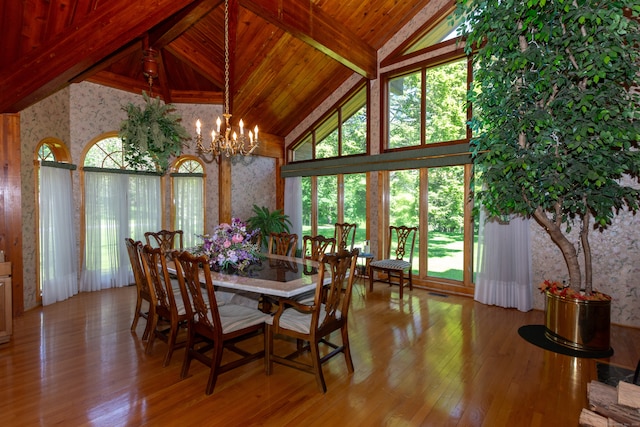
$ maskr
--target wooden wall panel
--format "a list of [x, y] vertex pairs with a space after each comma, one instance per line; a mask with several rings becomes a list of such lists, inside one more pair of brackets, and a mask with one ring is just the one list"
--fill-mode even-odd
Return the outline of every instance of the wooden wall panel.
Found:
[[2, 168], [0, 172], [0, 250], [4, 251], [6, 261], [12, 262], [12, 283], [13, 317], [18, 316], [24, 312], [22, 245], [21, 186], [20, 173], [20, 125], [19, 114], [2, 114], [0, 118], [0, 164]]

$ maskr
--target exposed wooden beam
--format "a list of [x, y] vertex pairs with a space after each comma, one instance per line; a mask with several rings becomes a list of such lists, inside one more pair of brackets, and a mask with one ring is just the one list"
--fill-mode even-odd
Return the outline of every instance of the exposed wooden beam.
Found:
[[333, 19], [314, 4], [304, 0], [290, 0], [286, 2], [269, 0], [240, 0], [241, 5], [272, 24], [277, 26], [319, 50], [359, 74], [374, 80], [377, 76], [377, 52], [343, 25]]
[[129, 92], [141, 93], [143, 90], [148, 91], [148, 87], [143, 79], [135, 79], [116, 74], [108, 71], [102, 71], [84, 79], [87, 81], [109, 87]]
[[219, 79], [223, 72], [222, 66], [222, 60], [218, 61], [213, 55], [207, 55], [208, 49], [197, 40], [188, 37], [188, 34], [184, 34], [183, 36], [165, 47], [165, 51], [169, 52], [178, 59], [182, 61], [215, 85], [222, 88], [224, 84], [223, 80]]
[[108, 68], [111, 64], [115, 63], [137, 51], [142, 51], [142, 44], [140, 40], [135, 40], [123, 47], [92, 67], [86, 70], [82, 73], [74, 77], [70, 82], [73, 83], [78, 83], [91, 78], [96, 74]]
[[171, 95], [173, 103], [181, 103], [204, 104], [223, 104], [223, 93], [220, 91], [216, 92], [202, 91], [174, 90], [172, 90]]
[[163, 51], [159, 50], [157, 55], [158, 69], [158, 75], [156, 80], [155, 78], [155, 83], [160, 86], [157, 90], [161, 93], [165, 103], [173, 103], [171, 89], [168, 83], [168, 78], [165, 67], [162, 52]]
[[67, 85], [67, 82], [140, 35], [190, 4], [195, 0], [141, 0], [133, 2], [129, 0], [112, 0], [87, 15], [85, 19], [54, 38], [46, 45], [34, 50], [0, 72], [0, 112], [17, 112], [23, 109]]

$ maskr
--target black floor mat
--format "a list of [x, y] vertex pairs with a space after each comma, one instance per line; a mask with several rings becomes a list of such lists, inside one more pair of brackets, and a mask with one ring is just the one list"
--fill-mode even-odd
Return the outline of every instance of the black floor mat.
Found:
[[614, 352], [612, 348], [606, 351], [586, 351], [573, 349], [559, 344], [546, 338], [544, 325], [526, 325], [519, 328], [518, 332], [521, 337], [527, 341], [537, 346], [546, 350], [574, 357], [589, 358], [607, 358], [612, 356]]

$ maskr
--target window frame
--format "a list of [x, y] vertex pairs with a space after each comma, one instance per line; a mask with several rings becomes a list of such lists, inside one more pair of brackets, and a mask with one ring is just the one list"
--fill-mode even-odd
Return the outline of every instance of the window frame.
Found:
[[[169, 176], [170, 180], [170, 226], [174, 231], [176, 228], [177, 215], [176, 208], [176, 202], [177, 198], [174, 177], [187, 176], [202, 177], [202, 211], [203, 227], [202, 234], [204, 234], [207, 226], [206, 221], [206, 169], [203, 161], [201, 158], [191, 155], [182, 155], [176, 159], [171, 167]], [[189, 163], [194, 162], [198, 164], [201, 172], [192, 171], [188, 172], [180, 171], [181, 167], [189, 162]]]
[[[370, 88], [365, 78], [350, 90], [331, 108], [324, 114], [305, 132], [296, 139], [287, 149], [287, 163], [293, 163], [315, 161], [337, 158], [357, 156], [365, 156], [370, 154]], [[359, 111], [362, 107], [348, 112], [344, 115], [344, 110], [354, 98], [360, 95], [361, 91], [365, 92], [365, 100], [363, 105], [366, 109], [366, 139], [364, 152], [353, 154], [343, 154], [342, 151], [343, 124]], [[316, 146], [319, 142], [317, 132], [322, 131], [322, 140], [336, 130], [338, 133], [338, 139], [337, 156], [333, 157], [329, 157], [317, 158]], [[305, 143], [311, 143], [311, 158], [295, 160], [295, 151], [301, 147]], [[326, 124], [337, 116], [337, 127], [328, 131]]]

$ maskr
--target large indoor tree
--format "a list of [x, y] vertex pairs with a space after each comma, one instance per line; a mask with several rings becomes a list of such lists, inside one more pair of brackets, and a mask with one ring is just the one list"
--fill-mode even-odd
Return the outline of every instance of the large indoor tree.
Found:
[[[589, 232], [606, 228], [621, 209], [637, 211], [640, 199], [638, 180], [640, 165], [639, 87], [640, 7], [638, 0], [459, 0], [456, 15], [462, 21], [466, 53], [474, 57], [474, 83], [467, 98], [473, 107], [471, 150], [476, 167], [481, 173], [481, 190], [474, 195], [490, 216], [520, 215], [535, 218], [563, 253], [569, 275], [569, 286], [574, 290], [592, 294], [592, 265]], [[585, 256], [582, 271], [578, 256]]]

